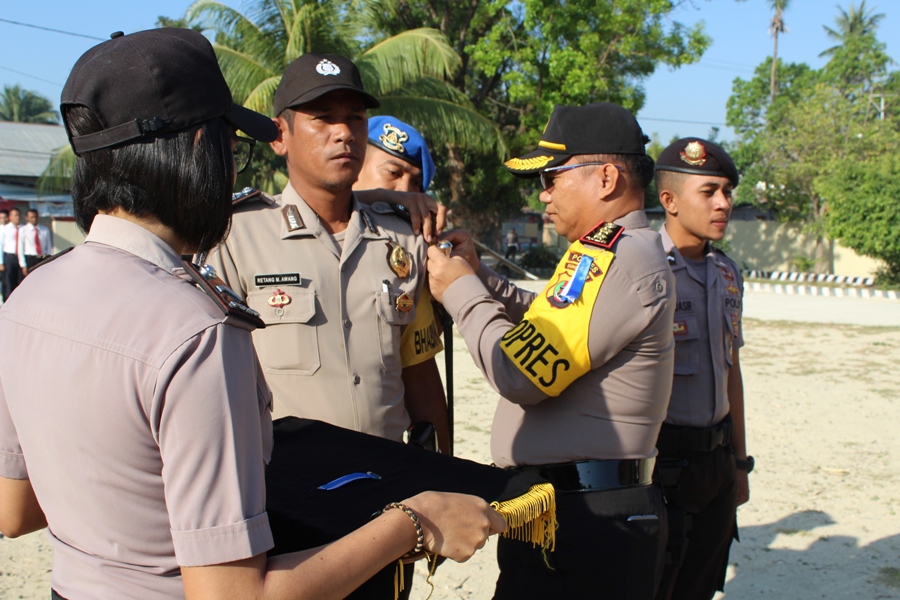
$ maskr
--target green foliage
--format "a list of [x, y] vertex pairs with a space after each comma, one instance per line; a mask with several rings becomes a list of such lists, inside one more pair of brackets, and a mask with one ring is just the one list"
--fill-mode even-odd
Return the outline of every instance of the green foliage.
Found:
[[897, 206], [900, 192], [900, 135], [892, 131], [883, 133], [883, 138], [877, 141], [880, 152], [874, 153], [862, 161], [835, 161], [829, 170], [816, 180], [816, 189], [828, 202], [829, 209], [826, 216], [826, 223], [829, 234], [860, 254], [883, 260], [887, 266], [878, 279], [885, 279], [885, 283], [900, 284], [900, 213]]
[[521, 266], [526, 269], [550, 269], [555, 268], [560, 259], [553, 250], [545, 245], [541, 244], [540, 245], [530, 248], [525, 252], [517, 262]]
[[[670, 19], [674, 4], [668, 0], [573, 0], [562, 4], [555, 0], [474, 0], [466, 3], [447, 0], [354, 0], [352, 6], [362, 29], [374, 39], [425, 26], [443, 32], [461, 58], [461, 68], [452, 81], [454, 87], [472, 102], [473, 108], [500, 128], [511, 154], [517, 155], [534, 147], [555, 103], [578, 104], [603, 100], [615, 101], [635, 111], [643, 105], [644, 93], [640, 83], [662, 63], [672, 68], [697, 61], [710, 42], [699, 26], [688, 28]], [[525, 203], [535, 208], [543, 208], [537, 199], [539, 191], [526, 180], [514, 180], [496, 165], [496, 158], [483, 151], [458, 151], [451, 142], [445, 152], [433, 152], [439, 173], [447, 172], [444, 197], [451, 205], [456, 219], [469, 229], [484, 229], [488, 220], [512, 215]]]
[[[890, 169], [877, 161], [869, 165], [870, 158], [897, 151], [892, 135], [898, 130], [897, 111], [891, 107], [885, 111], [886, 122], [875, 121], [869, 96], [875, 91], [900, 90], [900, 77], [886, 73], [891, 60], [874, 34], [880, 16], [867, 11], [863, 2], [858, 11], [852, 5], [849, 13], [842, 10], [837, 20], [838, 31], [826, 29], [831, 37], [842, 43], [822, 53], [832, 57], [822, 70], [814, 70], [804, 64], [785, 64], [768, 59], [756, 69], [751, 81], [736, 79], [727, 106], [727, 121], [742, 138], [729, 148], [743, 176], [743, 183], [736, 191], [737, 202], [751, 202], [776, 214], [780, 219], [804, 224], [807, 232], [817, 237], [816, 267], [823, 268], [824, 236], [837, 236], [860, 253], [882, 258], [890, 263], [890, 251], [884, 244], [881, 227], [891, 229], [900, 240], [900, 229], [889, 219], [867, 230], [854, 224], [862, 213], [867, 220], [883, 216], [873, 196], [863, 199], [841, 188], [836, 174], [858, 168], [857, 177], [868, 180], [876, 177], [870, 169]], [[766, 77], [769, 72], [778, 74], [778, 95], [771, 96], [773, 77]], [[863, 244], [862, 236], [871, 240]]]
[[0, 121], [5, 121], [40, 124], [59, 124], [58, 112], [52, 110], [52, 104], [48, 99], [34, 92], [22, 89], [19, 85], [5, 85], [0, 96]]

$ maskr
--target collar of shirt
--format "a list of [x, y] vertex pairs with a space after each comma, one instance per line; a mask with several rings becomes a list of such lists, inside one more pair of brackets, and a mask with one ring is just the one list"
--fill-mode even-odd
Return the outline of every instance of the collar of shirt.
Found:
[[[687, 267], [687, 263], [674, 243], [668, 233], [664, 222], [659, 231], [661, 238], [662, 244], [667, 256], [672, 257], [673, 260], [669, 260], [669, 266], [673, 271]], [[707, 251], [704, 259], [712, 259], [713, 263], [718, 267], [727, 267], [727, 265], [707, 241]]]
[[649, 222], [643, 209], [639, 210], [633, 211], [613, 221], [615, 223], [625, 228], [625, 231], [637, 229], [649, 228]]
[[165, 241], [138, 224], [116, 217], [98, 214], [93, 221], [85, 242], [101, 244], [119, 249], [139, 257], [156, 265], [167, 272], [171, 272], [175, 269], [182, 267], [182, 259]]
[[[294, 237], [331, 235], [321, 226], [318, 216], [293, 187], [290, 182], [280, 196], [280, 205], [282, 209], [288, 205], [295, 205], [303, 222], [303, 228], [293, 231], [288, 231], [286, 219], [282, 218], [280, 228], [281, 239]], [[386, 239], [386, 237], [377, 227], [375, 232], [370, 230], [362, 214], [361, 206], [354, 193], [351, 197], [351, 214], [345, 234], [345, 240], [354, 240], [359, 237], [370, 239]]]

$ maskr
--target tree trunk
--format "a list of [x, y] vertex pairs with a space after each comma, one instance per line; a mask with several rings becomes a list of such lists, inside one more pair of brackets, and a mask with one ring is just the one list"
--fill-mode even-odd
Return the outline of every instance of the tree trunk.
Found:
[[774, 102], [774, 98], [776, 94], [776, 77], [777, 63], [778, 41], [778, 33], [776, 29], [773, 36], [774, 38], [773, 60], [770, 83], [770, 104]]
[[[447, 167], [449, 175], [449, 182], [450, 202], [448, 208], [456, 212], [458, 217], [465, 218], [462, 200], [464, 192], [465, 172], [465, 165], [461, 157], [459, 148], [455, 145], [451, 144], [447, 144]], [[462, 223], [456, 223], [459, 227]]]

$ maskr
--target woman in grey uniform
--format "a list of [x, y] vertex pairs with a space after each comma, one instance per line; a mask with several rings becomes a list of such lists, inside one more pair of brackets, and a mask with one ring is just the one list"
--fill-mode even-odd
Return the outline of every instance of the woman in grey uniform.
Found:
[[277, 598], [341, 598], [388, 563], [413, 550], [426, 550], [464, 561], [505, 523], [483, 500], [469, 496], [426, 492], [392, 506], [371, 523], [330, 545], [267, 559], [273, 541], [265, 506], [264, 468], [271, 451], [271, 396], [260, 373], [250, 334], [259, 321], [248, 308], [208, 286], [202, 291], [203, 275], [181, 260], [181, 256], [207, 250], [224, 238], [230, 223], [230, 196], [236, 173], [249, 163], [254, 139], [237, 137], [236, 129], [266, 143], [276, 136], [271, 120], [233, 104], [209, 42], [196, 31], [161, 29], [124, 36], [120, 33], [87, 52], [75, 65], [63, 92], [61, 107], [70, 141], [78, 157], [72, 191], [78, 223], [87, 233], [86, 243], [35, 270], [0, 315], [0, 503], [0, 531], [11, 538], [46, 526], [54, 546], [53, 597], [66, 599]]

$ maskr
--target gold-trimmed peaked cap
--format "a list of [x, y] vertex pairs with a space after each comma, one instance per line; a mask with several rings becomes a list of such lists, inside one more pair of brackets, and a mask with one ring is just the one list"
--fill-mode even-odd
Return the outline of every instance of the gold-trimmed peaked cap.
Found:
[[693, 137], [687, 137], [675, 141], [662, 151], [657, 159], [655, 167], [655, 171], [670, 171], [695, 175], [719, 176], [728, 178], [735, 188], [739, 181], [739, 173], [730, 155], [722, 148], [716, 144], [704, 139]]
[[611, 102], [601, 102], [580, 106], [556, 105], [546, 126], [536, 149], [519, 157], [511, 159], [504, 164], [512, 174], [524, 178], [537, 177], [542, 170], [562, 164], [572, 156], [586, 154], [645, 154], [645, 146], [649, 141], [634, 116], [626, 109]]

